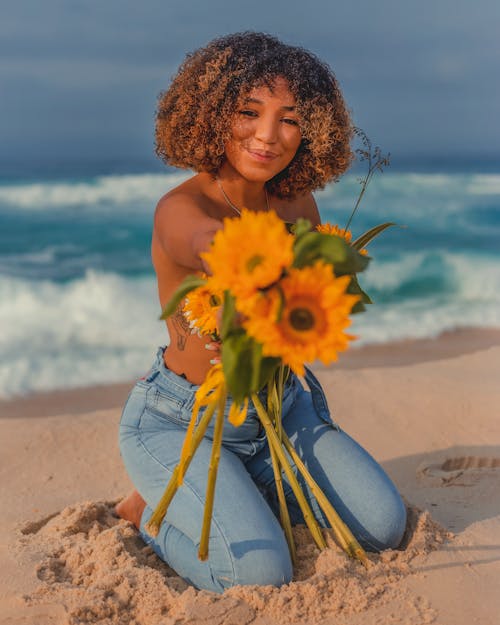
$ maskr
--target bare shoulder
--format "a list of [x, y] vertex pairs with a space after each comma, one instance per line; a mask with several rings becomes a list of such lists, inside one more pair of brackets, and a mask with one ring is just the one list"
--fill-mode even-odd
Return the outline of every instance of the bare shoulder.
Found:
[[291, 200], [276, 200], [276, 205], [277, 211], [281, 218], [288, 222], [295, 222], [300, 218], [307, 219], [315, 226], [321, 223], [321, 221], [317, 205], [313, 194], [309, 192], [309, 193], [299, 196], [298, 196]]
[[158, 221], [167, 220], [171, 218], [178, 220], [184, 216], [189, 217], [189, 216], [202, 218], [209, 215], [209, 211], [207, 211], [208, 203], [206, 196], [204, 195], [202, 186], [197, 181], [195, 176], [170, 190], [161, 197], [157, 204], [155, 214], [155, 226]]
[[217, 217], [213, 201], [206, 192], [202, 176], [197, 175], [165, 194], [158, 202], [155, 213], [153, 233], [153, 251], [155, 255], [159, 249], [178, 265], [192, 269], [201, 269], [203, 265], [199, 254], [207, 249], [216, 231], [222, 227], [222, 223]]

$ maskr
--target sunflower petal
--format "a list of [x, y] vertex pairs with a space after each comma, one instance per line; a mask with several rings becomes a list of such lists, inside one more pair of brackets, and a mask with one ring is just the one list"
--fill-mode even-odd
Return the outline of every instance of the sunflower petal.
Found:
[[248, 405], [248, 398], [246, 398], [240, 406], [233, 402], [231, 406], [229, 411], [228, 420], [233, 426], [238, 427], [242, 425], [245, 420], [247, 415]]

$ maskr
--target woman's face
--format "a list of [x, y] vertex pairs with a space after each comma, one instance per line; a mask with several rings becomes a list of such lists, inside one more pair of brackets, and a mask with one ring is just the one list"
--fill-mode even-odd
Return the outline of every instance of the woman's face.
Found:
[[257, 182], [266, 182], [287, 167], [294, 157], [301, 142], [301, 133], [295, 99], [289, 90], [286, 80], [280, 77], [275, 82], [271, 91], [267, 86], [253, 88], [246, 97], [239, 102], [231, 129], [232, 137], [225, 145], [226, 166], [229, 166], [245, 179]]

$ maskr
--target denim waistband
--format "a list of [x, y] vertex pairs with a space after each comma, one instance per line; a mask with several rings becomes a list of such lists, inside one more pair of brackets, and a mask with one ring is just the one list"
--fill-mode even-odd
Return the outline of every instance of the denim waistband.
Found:
[[[195, 394], [199, 386], [190, 382], [185, 378], [175, 373], [166, 367], [163, 356], [166, 347], [162, 346], [158, 348], [155, 360], [149, 373], [144, 378], [146, 382], [154, 382], [160, 389], [174, 391], [177, 399], [183, 403], [185, 409], [192, 409], [195, 399]], [[332, 423], [331, 417], [327, 401], [320, 382], [309, 368], [305, 367], [305, 372], [304, 379], [311, 393], [313, 404], [316, 412], [325, 422]], [[290, 399], [291, 395], [295, 396], [296, 388], [300, 383], [297, 377], [294, 373], [290, 373], [285, 384], [283, 400]], [[265, 399], [268, 391], [264, 388], [259, 393], [260, 399]]]
[[163, 357], [166, 347], [159, 347], [156, 356], [155, 360], [149, 372], [145, 377], [145, 381], [149, 383], [153, 382], [160, 389], [167, 391], [173, 392], [178, 400], [187, 408], [192, 408], [194, 401], [194, 395], [200, 386], [190, 382], [184, 377], [175, 373], [166, 367]]
[[[163, 356], [166, 347], [159, 347], [156, 356], [155, 360], [151, 369], [144, 379], [148, 383], [154, 382], [157, 387], [166, 391], [174, 392], [176, 397], [183, 405], [185, 409], [191, 409], [194, 404], [196, 391], [199, 389], [199, 385], [191, 383], [185, 378], [177, 374], [166, 367]], [[283, 401], [290, 394], [297, 383], [301, 384], [292, 372], [285, 383]], [[264, 388], [258, 393], [261, 399], [265, 399], [268, 391]]]

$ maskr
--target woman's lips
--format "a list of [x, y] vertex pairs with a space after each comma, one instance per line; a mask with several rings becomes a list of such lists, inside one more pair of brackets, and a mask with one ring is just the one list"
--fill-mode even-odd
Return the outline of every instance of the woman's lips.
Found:
[[255, 149], [248, 149], [247, 147], [247, 151], [251, 157], [260, 162], [269, 162], [277, 158], [277, 154], [270, 151], [261, 150]]

